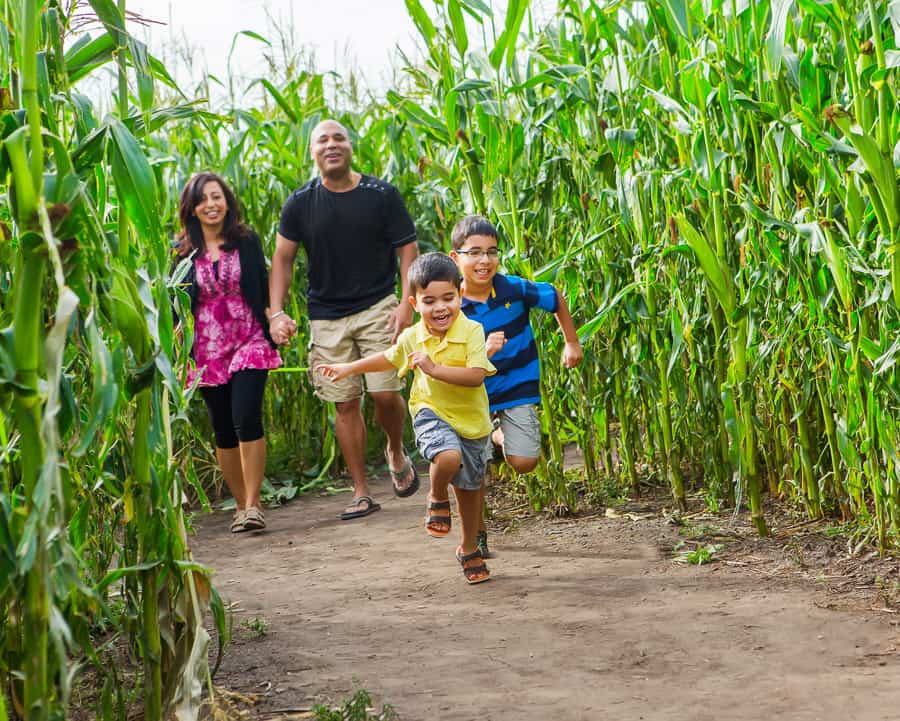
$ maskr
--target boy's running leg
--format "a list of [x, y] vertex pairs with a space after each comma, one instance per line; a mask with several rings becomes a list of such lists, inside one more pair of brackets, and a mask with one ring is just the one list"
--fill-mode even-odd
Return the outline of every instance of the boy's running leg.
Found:
[[477, 546], [485, 559], [491, 556], [488, 546], [487, 541], [486, 518], [488, 513], [486, 502], [487, 472], [485, 478], [477, 492], [478, 496], [478, 506], [479, 510], [478, 515], [479, 520], [476, 540]]
[[429, 506], [447, 503], [446, 507], [440, 506], [429, 510], [426, 525], [426, 529], [430, 535], [439, 536], [447, 535], [451, 528], [449, 503], [448, 486], [459, 470], [462, 456], [459, 450], [445, 450], [436, 454], [431, 462], [430, 468], [431, 490], [429, 496]]
[[[482, 496], [480, 490], [463, 490], [455, 486], [454, 491], [457, 501], [457, 507], [461, 523], [461, 545], [457, 555], [459, 559], [477, 553], [477, 537], [482, 508], [481, 502]], [[487, 579], [490, 574], [480, 555], [476, 555], [476, 557], [461, 561], [464, 571], [481, 567], [483, 568], [477, 572], [471, 570], [466, 574], [466, 578], [469, 583], [477, 583]]]

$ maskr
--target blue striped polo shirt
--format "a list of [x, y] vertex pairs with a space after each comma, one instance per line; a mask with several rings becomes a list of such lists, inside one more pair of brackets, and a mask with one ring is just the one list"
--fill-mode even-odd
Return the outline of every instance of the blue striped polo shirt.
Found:
[[491, 412], [520, 405], [540, 403], [540, 368], [536, 342], [529, 318], [529, 310], [534, 307], [555, 313], [557, 309], [557, 293], [552, 283], [532, 282], [517, 276], [508, 276], [497, 273], [494, 277], [491, 295], [484, 303], [463, 297], [461, 307], [466, 316], [482, 325], [486, 336], [495, 331], [503, 331], [508, 342], [490, 359], [498, 373], [485, 378], [485, 386], [488, 394]]

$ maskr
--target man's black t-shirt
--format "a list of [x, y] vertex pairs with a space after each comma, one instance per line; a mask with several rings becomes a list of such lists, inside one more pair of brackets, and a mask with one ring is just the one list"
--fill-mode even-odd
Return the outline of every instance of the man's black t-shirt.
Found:
[[308, 258], [308, 313], [311, 320], [332, 319], [344, 317], [366, 309], [394, 292], [397, 274], [396, 249], [416, 240], [415, 225], [398, 191], [393, 185], [374, 177], [363, 174], [357, 187], [347, 192], [333, 192], [324, 187], [320, 177], [308, 182], [290, 196], [281, 212], [279, 234], [289, 240], [303, 244]]

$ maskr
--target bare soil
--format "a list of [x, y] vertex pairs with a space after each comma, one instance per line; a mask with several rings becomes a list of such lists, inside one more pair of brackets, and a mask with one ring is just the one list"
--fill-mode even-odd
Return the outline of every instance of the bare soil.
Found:
[[[425, 489], [411, 499], [394, 499], [387, 480], [378, 480], [372, 488], [384, 509], [364, 519], [344, 522], [337, 519], [349, 495], [307, 497], [267, 513], [267, 531], [234, 535], [228, 533], [229, 514], [217, 513], [199, 520], [194, 556], [215, 569], [217, 586], [234, 613], [235, 638], [215, 681], [238, 719], [308, 719], [314, 702], [337, 702], [362, 687], [395, 708], [402, 721], [584, 721], [598, 719], [690, 721], [780, 718], [802, 721], [897, 719], [900, 706], [900, 615], [894, 605], [900, 589], [897, 561], [880, 559], [828, 535], [826, 526], [775, 516], [772, 539], [757, 539], [744, 524], [696, 511], [673, 525], [660, 498], [566, 519], [530, 515], [520, 506], [499, 510], [492, 527], [492, 581], [469, 588], [454, 557], [459, 531], [440, 541], [426, 536], [423, 526]], [[672, 549], [682, 541], [678, 553], [713, 544], [713, 558], [702, 566], [675, 563]]]

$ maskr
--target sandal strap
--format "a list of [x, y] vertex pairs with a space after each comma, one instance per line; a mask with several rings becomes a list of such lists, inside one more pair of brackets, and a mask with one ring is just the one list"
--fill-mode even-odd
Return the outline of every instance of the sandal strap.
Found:
[[405, 455], [404, 464], [402, 468], [398, 470], [393, 470], [388, 464], [388, 470], [394, 481], [401, 481], [409, 474], [410, 470], [414, 470], [413, 463], [410, 457]]
[[449, 526], [451, 523], [451, 516], [429, 516], [427, 519], [427, 525], [438, 523]]
[[445, 501], [435, 501], [429, 503], [428, 510], [442, 510], [446, 509], [449, 510], [451, 506], [449, 500]]
[[476, 549], [475, 551], [469, 554], [457, 554], [457, 560], [462, 564], [469, 561], [476, 559], [483, 559], [483, 555], [480, 549]]

